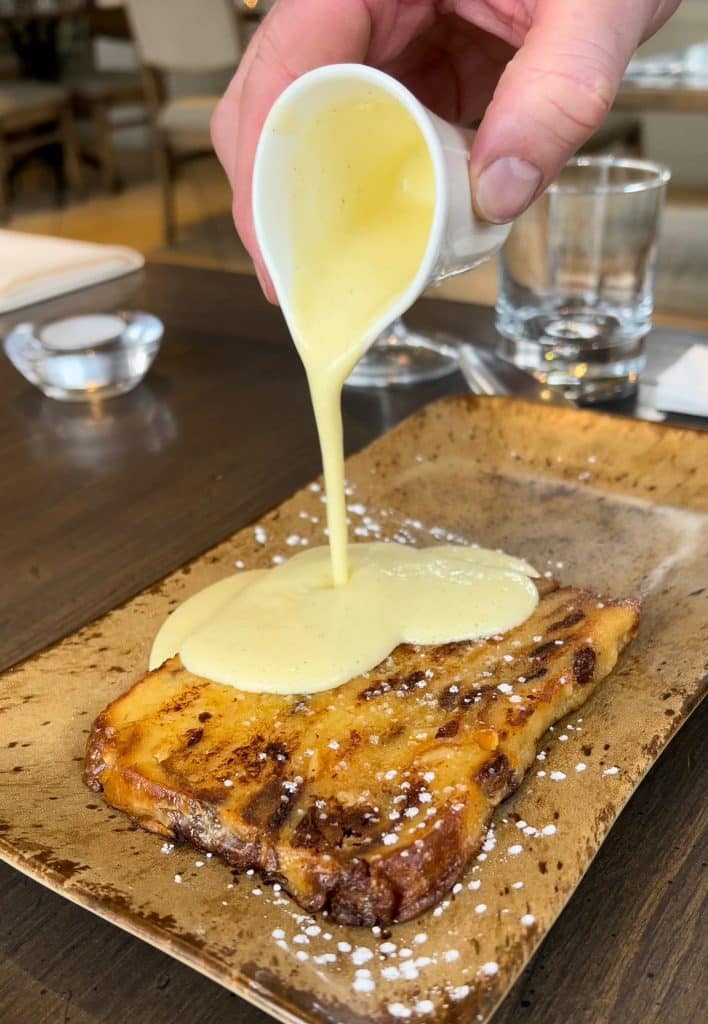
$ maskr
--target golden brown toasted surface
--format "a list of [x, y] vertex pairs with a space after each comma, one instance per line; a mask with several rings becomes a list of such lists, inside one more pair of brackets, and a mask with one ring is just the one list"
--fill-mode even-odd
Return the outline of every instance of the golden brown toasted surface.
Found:
[[86, 783], [145, 828], [219, 854], [237, 868], [257, 868], [267, 880], [278, 881], [308, 911], [327, 910], [337, 922], [369, 925], [409, 919], [444, 897], [478, 848], [495, 805], [516, 788], [535, 757], [537, 742], [550, 725], [585, 702], [636, 631], [639, 611], [634, 601], [604, 600], [577, 588], [563, 588], [545, 593], [531, 618], [502, 637], [430, 647], [403, 645], [375, 669], [331, 691], [303, 697], [250, 694], [191, 675], [176, 657], [145, 677], [98, 716], [88, 742]]

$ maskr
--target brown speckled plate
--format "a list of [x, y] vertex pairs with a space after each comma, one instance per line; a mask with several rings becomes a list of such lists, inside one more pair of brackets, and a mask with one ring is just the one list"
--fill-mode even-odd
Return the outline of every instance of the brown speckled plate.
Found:
[[188, 848], [174, 848], [134, 828], [83, 787], [80, 777], [86, 733], [97, 711], [144, 673], [152, 636], [169, 610], [188, 595], [232, 570], [236, 560], [255, 568], [293, 550], [296, 538], [322, 542], [323, 506], [315, 484], [261, 520], [266, 535], [248, 528], [109, 615], [0, 678], [0, 855], [20, 870], [178, 958], [284, 1020], [314, 1022], [485, 1021], [567, 902], [629, 796], [701, 697], [708, 622], [708, 435], [576, 411], [541, 407], [505, 399], [462, 398], [442, 401], [412, 418], [348, 463], [352, 528], [359, 538], [380, 526], [382, 536], [424, 543], [460, 537], [521, 555], [562, 580], [620, 596], [643, 596], [641, 632], [614, 672], [582, 711], [547, 735], [541, 758], [516, 795], [499, 809], [484, 851], [441, 907], [382, 936], [307, 918], [281, 894]]

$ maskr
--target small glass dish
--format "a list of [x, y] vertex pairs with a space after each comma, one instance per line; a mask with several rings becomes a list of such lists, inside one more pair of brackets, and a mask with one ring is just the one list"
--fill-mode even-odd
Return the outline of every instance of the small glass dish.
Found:
[[4, 348], [6, 355], [22, 375], [49, 397], [63, 401], [90, 401], [112, 397], [128, 392], [140, 383], [156, 357], [164, 330], [162, 321], [150, 314], [136, 310], [105, 314], [79, 315], [41, 323], [23, 323], [16, 326], [5, 339]]

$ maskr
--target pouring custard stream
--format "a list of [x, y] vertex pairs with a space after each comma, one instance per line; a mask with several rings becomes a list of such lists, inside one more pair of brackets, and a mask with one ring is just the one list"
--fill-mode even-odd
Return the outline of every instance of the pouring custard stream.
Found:
[[383, 90], [370, 89], [364, 99], [339, 99], [299, 123], [295, 111], [273, 122], [272, 131], [294, 132], [293, 158], [282, 185], [289, 193], [292, 276], [288, 292], [289, 324], [307, 374], [321, 447], [326, 492], [329, 547], [313, 548], [270, 570], [243, 573], [223, 580], [189, 599], [165, 622], [152, 648], [151, 669], [178, 651], [186, 668], [195, 674], [244, 689], [276, 693], [307, 693], [338, 685], [374, 667], [400, 643], [437, 644], [505, 632], [532, 613], [538, 599], [533, 569], [521, 560], [480, 548], [445, 546], [418, 550], [391, 543], [357, 544], [348, 548], [341, 403], [343, 382], [372, 340], [376, 327], [390, 319], [423, 263], [435, 213], [436, 194], [434, 165], [421, 128], [405, 106]]
[[385, 316], [408, 287], [423, 260], [432, 225], [436, 200], [433, 164], [418, 125], [400, 103], [388, 96], [373, 96], [366, 101], [334, 103], [299, 133], [292, 169], [290, 201], [294, 264], [293, 285], [290, 301], [292, 331], [307, 374], [320, 441], [327, 499], [327, 515], [334, 584], [343, 585], [348, 579], [341, 399], [343, 383], [371, 341], [371, 329]]

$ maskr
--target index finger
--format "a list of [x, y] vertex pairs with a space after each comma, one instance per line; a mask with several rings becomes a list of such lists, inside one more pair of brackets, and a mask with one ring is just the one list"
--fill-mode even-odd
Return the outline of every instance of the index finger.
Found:
[[[363, 61], [367, 52], [371, 30], [370, 16], [364, 0], [279, 0], [258, 30], [230, 87], [221, 102], [215, 117], [215, 134], [219, 137], [218, 150], [230, 180], [234, 194], [234, 218], [239, 235], [254, 261], [261, 280], [266, 283], [266, 292], [274, 297], [255, 235], [252, 210], [252, 177], [256, 148], [266, 118], [275, 100], [300, 75], [317, 67], [334, 63]], [[237, 123], [237, 135], [232, 131]]]

